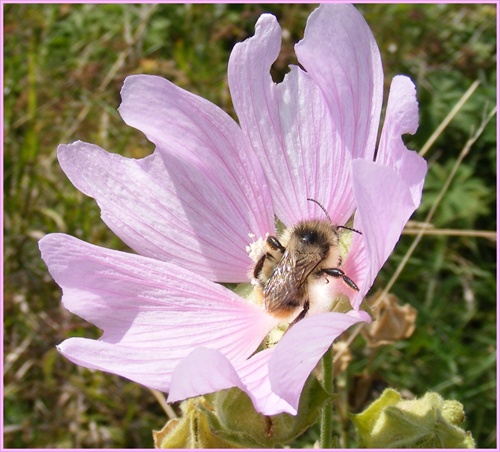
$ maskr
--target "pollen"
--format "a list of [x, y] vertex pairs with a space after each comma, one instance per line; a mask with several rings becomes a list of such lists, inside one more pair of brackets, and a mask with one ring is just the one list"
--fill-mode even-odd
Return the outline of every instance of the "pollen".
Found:
[[[260, 237], [260, 238], [252, 242], [246, 247], [246, 251], [253, 262], [257, 262], [266, 252], [266, 240], [269, 234], [267, 232], [264, 238]], [[255, 234], [249, 233], [249, 237], [254, 240]]]

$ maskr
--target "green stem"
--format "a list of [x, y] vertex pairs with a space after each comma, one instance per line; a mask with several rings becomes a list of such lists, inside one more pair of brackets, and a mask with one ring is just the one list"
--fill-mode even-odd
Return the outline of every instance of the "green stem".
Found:
[[[320, 447], [324, 449], [331, 449], [333, 444], [333, 431], [332, 427], [333, 405], [333, 400], [330, 399], [324, 406], [321, 414]], [[323, 388], [329, 395], [333, 395], [333, 350], [331, 346], [322, 358], [323, 378]]]

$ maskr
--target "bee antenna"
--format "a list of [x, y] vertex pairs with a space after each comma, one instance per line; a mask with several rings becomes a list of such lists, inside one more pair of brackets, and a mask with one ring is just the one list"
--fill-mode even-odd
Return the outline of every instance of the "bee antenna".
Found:
[[357, 233], [361, 235], [362, 235], [361, 231], [358, 230], [347, 226], [340, 226], [339, 224], [338, 228], [346, 229]]
[[[311, 201], [317, 204], [323, 211], [330, 222], [330, 223], [334, 224], [333, 223], [327, 211], [323, 205], [317, 201], [311, 198], [307, 198], [308, 201]], [[363, 234], [361, 232], [353, 228], [346, 226], [340, 226], [339, 224], [338, 228], [346, 229], [357, 233], [359, 234]]]
[[330, 223], [334, 224], [333, 223], [327, 211], [323, 205], [317, 201], [311, 198], [307, 198], [308, 201], [311, 201], [317, 204], [323, 211], [330, 222]]

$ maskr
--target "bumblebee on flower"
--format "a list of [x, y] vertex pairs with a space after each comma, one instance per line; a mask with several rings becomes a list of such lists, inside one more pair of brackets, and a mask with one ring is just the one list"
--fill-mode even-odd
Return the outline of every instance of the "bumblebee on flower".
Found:
[[[306, 316], [311, 306], [322, 312], [332, 311], [331, 305], [335, 297], [327, 289], [326, 296], [318, 297], [325, 287], [330, 281], [329, 277], [340, 278], [354, 291], [360, 291], [357, 286], [341, 269], [342, 257], [340, 253], [340, 240], [339, 229], [346, 229], [361, 233], [346, 226], [337, 226], [332, 223], [324, 207], [315, 200], [307, 199], [316, 202], [325, 212], [328, 221], [316, 219], [303, 221], [284, 231], [279, 241], [275, 236], [267, 236], [265, 241], [266, 247], [259, 255], [253, 270], [253, 281], [262, 303], [267, 311], [279, 318], [283, 317], [287, 320], [292, 314], [293, 320], [288, 321], [291, 326]], [[296, 315], [297, 308], [303, 309]]]

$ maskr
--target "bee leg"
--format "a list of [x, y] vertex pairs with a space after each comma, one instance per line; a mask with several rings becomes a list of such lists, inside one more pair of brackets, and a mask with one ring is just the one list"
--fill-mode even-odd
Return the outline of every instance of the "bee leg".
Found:
[[[260, 277], [266, 259], [276, 259], [271, 253], [267, 252], [256, 262], [253, 272], [253, 277], [257, 279]], [[267, 245], [274, 251], [278, 250], [283, 254], [286, 250], [275, 236], [268, 236], [266, 240]]]
[[345, 283], [351, 288], [356, 291], [360, 291], [357, 285], [344, 273], [344, 271], [338, 268], [330, 268], [328, 269], [324, 269], [320, 271], [320, 274], [323, 273], [336, 278], [342, 278]]
[[274, 250], [278, 250], [283, 253], [285, 252], [285, 247], [283, 247], [283, 246], [275, 236], [268, 236], [266, 240], [266, 243]]
[[253, 275], [255, 279], [259, 278], [261, 272], [264, 265], [265, 260], [267, 256], [267, 254], [264, 254], [257, 262], [254, 268]]
[[298, 315], [289, 325], [287, 329], [287, 330], [293, 326], [295, 324], [301, 320], [305, 317], [308, 311], [310, 306], [309, 304], [309, 300], [306, 300], [304, 304], [303, 309]]

